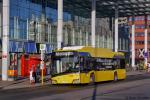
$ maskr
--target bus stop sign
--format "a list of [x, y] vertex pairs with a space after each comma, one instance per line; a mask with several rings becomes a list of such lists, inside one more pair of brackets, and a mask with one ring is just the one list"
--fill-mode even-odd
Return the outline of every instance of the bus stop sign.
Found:
[[40, 44], [40, 50], [46, 50], [46, 44]]

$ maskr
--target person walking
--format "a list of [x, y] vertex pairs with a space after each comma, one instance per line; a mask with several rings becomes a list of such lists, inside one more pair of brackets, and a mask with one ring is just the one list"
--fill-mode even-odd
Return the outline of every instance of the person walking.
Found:
[[30, 73], [29, 71], [30, 77], [29, 76], [30, 79], [30, 84], [34, 83], [33, 73], [33, 69], [30, 69]]
[[35, 71], [33, 71], [33, 73], [34, 83], [37, 83], [37, 76]]
[[148, 73], [150, 73], [150, 63], [148, 63]]
[[40, 82], [40, 68], [41, 67], [37, 66], [36, 71], [36, 82]]

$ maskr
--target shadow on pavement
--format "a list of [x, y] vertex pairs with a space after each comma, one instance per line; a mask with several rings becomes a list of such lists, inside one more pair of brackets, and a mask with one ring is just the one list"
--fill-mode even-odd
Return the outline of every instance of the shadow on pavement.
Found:
[[94, 84], [94, 88], [92, 98], [92, 100], [96, 100], [97, 88], [97, 84]]

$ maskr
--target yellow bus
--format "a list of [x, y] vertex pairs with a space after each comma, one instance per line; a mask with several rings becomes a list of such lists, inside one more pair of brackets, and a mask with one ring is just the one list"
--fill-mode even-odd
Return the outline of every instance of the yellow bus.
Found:
[[119, 52], [114, 52], [108, 49], [101, 48], [97, 48], [82, 46], [74, 46], [70, 47], [65, 47], [60, 50], [57, 50], [52, 53], [52, 73], [52, 84], [83, 84], [99, 82], [106, 81], [114, 80], [115, 81], [126, 78], [125, 62], [125, 58], [123, 53]]

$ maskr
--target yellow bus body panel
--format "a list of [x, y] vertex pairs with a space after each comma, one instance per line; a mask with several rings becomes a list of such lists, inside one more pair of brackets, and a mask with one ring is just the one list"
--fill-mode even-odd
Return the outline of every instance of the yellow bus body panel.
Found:
[[126, 70], [124, 69], [116, 69], [118, 79], [125, 79], [126, 77]]
[[95, 81], [98, 82], [107, 81], [115, 79], [114, 78], [114, 71], [109, 71], [105, 70], [107, 71], [95, 71]]
[[89, 72], [85, 73], [87, 72], [84, 73], [80, 73], [80, 83], [83, 84], [90, 83], [90, 77], [93, 73], [95, 77], [95, 72], [93, 71], [91, 71]]
[[80, 78], [80, 74], [78, 73], [68, 73], [70, 74], [61, 75], [53, 77], [52, 78], [52, 84], [72, 84], [74, 80], [78, 80]]
[[90, 74], [88, 73], [81, 73], [80, 76], [80, 83], [83, 84], [91, 82], [90, 81], [89, 76], [90, 78]]

